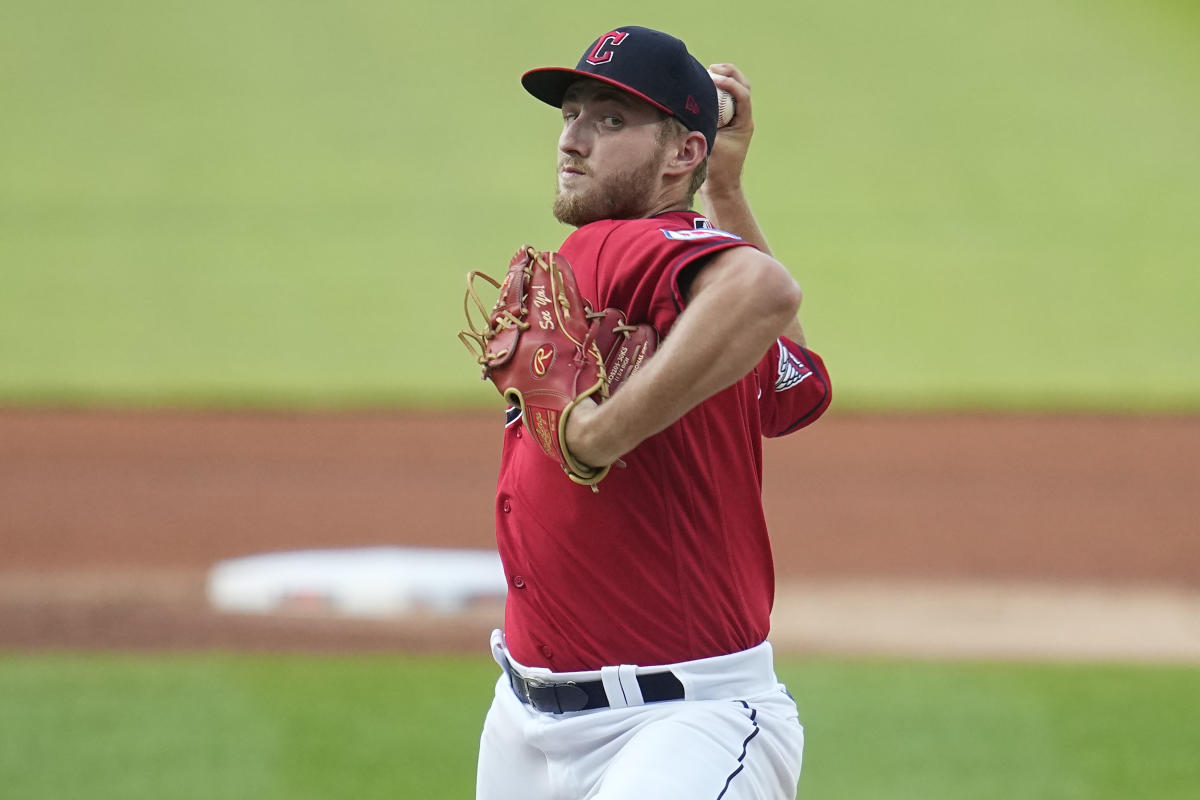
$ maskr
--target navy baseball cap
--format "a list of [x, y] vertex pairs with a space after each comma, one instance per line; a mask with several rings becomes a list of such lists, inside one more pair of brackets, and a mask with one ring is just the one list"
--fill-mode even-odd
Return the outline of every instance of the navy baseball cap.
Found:
[[533, 96], [552, 106], [561, 107], [566, 89], [579, 78], [592, 78], [612, 85], [638, 97], [679, 120], [687, 129], [703, 133], [711, 154], [718, 126], [717, 97], [715, 86], [707, 70], [688, 51], [683, 41], [665, 33], [640, 26], [626, 26], [603, 34], [588, 47], [574, 69], [551, 67], [530, 70], [521, 77], [522, 85]]

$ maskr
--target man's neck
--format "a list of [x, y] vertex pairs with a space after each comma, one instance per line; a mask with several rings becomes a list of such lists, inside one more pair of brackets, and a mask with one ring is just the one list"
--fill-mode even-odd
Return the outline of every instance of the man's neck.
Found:
[[648, 218], [675, 211], [688, 211], [691, 207], [690, 203], [685, 199], [679, 199], [674, 201], [664, 201], [652, 206], [643, 216], [643, 218]]

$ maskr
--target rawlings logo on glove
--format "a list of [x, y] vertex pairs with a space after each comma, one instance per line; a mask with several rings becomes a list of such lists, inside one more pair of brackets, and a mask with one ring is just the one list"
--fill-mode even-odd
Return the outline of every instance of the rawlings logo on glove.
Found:
[[[573, 271], [563, 256], [525, 246], [514, 255], [503, 283], [475, 270], [468, 274], [464, 306], [468, 327], [458, 335], [482, 367], [482, 377], [491, 380], [509, 403], [522, 409], [522, 420], [545, 453], [558, 461], [571, 481], [593, 487], [608, 474], [610, 467], [590, 467], [572, 456], [564, 442], [567, 421], [572, 410], [589, 397], [601, 403], [627, 378], [636, 372], [657, 347], [659, 335], [651, 325], [628, 325], [624, 313], [614, 308], [595, 313], [579, 294]], [[478, 277], [499, 289], [499, 297], [490, 312], [480, 299], [474, 285]], [[486, 324], [477, 328], [471, 317], [471, 302], [486, 319]]]

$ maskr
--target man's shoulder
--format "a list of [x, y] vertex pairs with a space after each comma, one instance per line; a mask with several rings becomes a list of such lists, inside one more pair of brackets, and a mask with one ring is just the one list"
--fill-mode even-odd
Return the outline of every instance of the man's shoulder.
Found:
[[591, 268], [611, 277], [636, 275], [640, 281], [657, 274], [674, 274], [699, 260], [723, 250], [749, 244], [734, 234], [713, 228], [702, 215], [690, 211], [669, 213], [647, 218], [611, 220], [601, 220], [581, 227], [568, 237], [561, 250], [576, 270], [585, 272]]
[[636, 242], [652, 247], [694, 243], [705, 243], [717, 241], [741, 241], [741, 237], [729, 232], [715, 229], [706, 218], [695, 212], [671, 212], [647, 218], [629, 219], [610, 219], [593, 222], [578, 229], [567, 239], [577, 244], [588, 242], [608, 242], [619, 241], [626, 245]]
[[674, 211], [647, 218], [615, 221], [622, 231], [626, 231], [632, 235], [653, 235], [675, 241], [685, 241], [721, 238], [737, 240], [741, 238], [726, 231], [715, 229], [706, 217], [694, 211]]

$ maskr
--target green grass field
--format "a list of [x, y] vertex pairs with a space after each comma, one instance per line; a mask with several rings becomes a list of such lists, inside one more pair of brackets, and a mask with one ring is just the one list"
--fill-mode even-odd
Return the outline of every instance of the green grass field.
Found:
[[774, 248], [806, 288], [805, 324], [836, 375], [839, 408], [931, 408], [1200, 409], [1200, 103], [1200, 10], [1180, 0], [984, 0], [972, 3], [814, 2], [688, 3], [689, 14], [622, 0], [579, 10], [535, 2], [297, 4], [281, 0], [96, 4], [45, 0], [8, 4], [0, 43], [0, 403], [176, 405], [476, 405], [492, 402], [457, 340], [464, 272], [474, 267], [500, 270], [523, 240], [555, 247], [567, 231], [548, 215], [557, 115], [524, 94], [516, 78], [530, 66], [573, 62], [590, 38], [615, 25], [637, 22], [678, 31], [703, 61], [736, 60], [753, 79], [759, 130], [746, 181]]
[[[0, 657], [0, 769], [6, 796], [26, 800], [76, 798], [91, 800], [270, 798], [426, 798], [436, 800], [473, 797], [476, 743], [496, 672], [490, 660], [381, 657], [121, 656], [8, 656]], [[1194, 745], [1200, 740], [1200, 669], [1158, 667], [1006, 665], [785, 659], [778, 669], [800, 704], [808, 741], [800, 798], [1026, 799], [1193, 798], [1200, 779]]]

